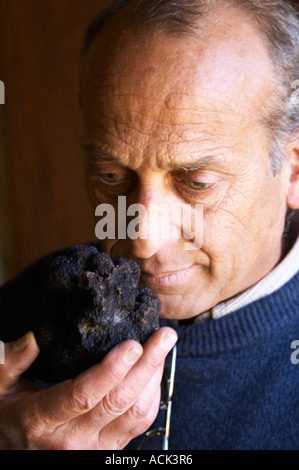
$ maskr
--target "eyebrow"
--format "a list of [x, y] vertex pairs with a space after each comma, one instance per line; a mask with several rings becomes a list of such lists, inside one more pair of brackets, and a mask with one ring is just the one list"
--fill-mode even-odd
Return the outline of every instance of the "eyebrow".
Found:
[[222, 166], [222, 157], [220, 156], [208, 155], [204, 156], [198, 158], [200, 159], [188, 163], [184, 162], [180, 163], [174, 163], [170, 164], [170, 167], [175, 170], [176, 170], [195, 171], [210, 166]]
[[105, 154], [104, 154], [99, 150], [93, 146], [94, 145], [88, 143], [86, 144], [82, 143], [82, 149], [85, 154], [87, 154], [92, 157], [96, 160], [108, 161], [113, 163], [117, 163], [120, 164], [120, 162], [118, 158]]
[[[184, 162], [180, 163], [170, 163], [169, 166], [172, 170], [181, 171], [183, 170], [187, 172], [190, 171], [195, 171], [212, 165], [217, 166], [223, 166], [222, 164], [223, 154], [216, 155], [206, 154], [201, 156], [196, 160], [189, 163]], [[84, 152], [95, 159], [100, 161], [114, 163], [119, 165], [123, 165], [118, 158], [103, 153], [91, 144], [83, 144], [82, 147]]]

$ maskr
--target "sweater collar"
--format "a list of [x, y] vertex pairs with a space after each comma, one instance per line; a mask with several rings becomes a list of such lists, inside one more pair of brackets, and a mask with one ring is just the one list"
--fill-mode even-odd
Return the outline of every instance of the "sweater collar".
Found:
[[161, 325], [166, 324], [176, 329], [178, 333], [178, 356], [185, 357], [194, 357], [209, 354], [214, 354], [247, 346], [253, 342], [277, 331], [278, 333], [287, 323], [298, 319], [299, 311], [299, 271], [289, 282], [273, 293], [247, 305], [237, 310], [232, 315], [226, 315], [216, 320], [210, 319], [206, 319], [200, 322], [186, 325], [174, 320], [161, 320]]
[[222, 302], [211, 309], [211, 315], [213, 319], [216, 319], [233, 312], [261, 298], [271, 294], [282, 287], [284, 285], [298, 272], [299, 266], [299, 236], [294, 245], [287, 255], [277, 266], [255, 285], [247, 290], [243, 293], [231, 299]]

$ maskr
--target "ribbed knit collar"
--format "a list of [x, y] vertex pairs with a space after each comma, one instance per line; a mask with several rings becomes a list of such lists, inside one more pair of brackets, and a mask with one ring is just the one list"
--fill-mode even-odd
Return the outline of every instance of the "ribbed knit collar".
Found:
[[178, 345], [178, 356], [185, 357], [193, 357], [210, 354], [214, 354], [246, 346], [276, 329], [281, 328], [289, 321], [299, 315], [299, 270], [296, 275], [285, 285], [274, 293], [248, 305], [226, 316], [215, 320], [211, 319], [203, 320], [202, 322], [185, 325], [180, 325], [179, 322], [172, 320], [161, 320], [161, 325], [166, 325], [171, 326], [177, 331], [179, 336]]
[[[215, 319], [240, 309], [246, 305], [256, 301], [266, 296], [271, 294], [286, 284], [298, 271], [299, 259], [299, 238], [297, 235], [297, 239], [288, 254], [281, 260], [277, 266], [252, 287], [248, 289], [243, 293], [222, 302], [211, 309], [211, 317]], [[199, 322], [201, 316], [199, 314]]]

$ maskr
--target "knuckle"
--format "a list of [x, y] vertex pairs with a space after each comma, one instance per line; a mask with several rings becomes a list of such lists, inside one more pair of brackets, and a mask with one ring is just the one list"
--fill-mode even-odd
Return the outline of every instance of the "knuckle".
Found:
[[128, 366], [119, 361], [107, 364], [106, 371], [105, 369], [107, 379], [110, 383], [115, 385], [121, 382], [128, 371]]
[[88, 411], [92, 409], [94, 405], [93, 400], [84, 388], [83, 384], [80, 388], [77, 387], [73, 389], [70, 393], [68, 401], [68, 405], [69, 409], [79, 413], [83, 413]]
[[[135, 405], [137, 405], [139, 409], [143, 410], [143, 416], [140, 416], [140, 412], [132, 407], [131, 412], [133, 417], [135, 415], [137, 419], [136, 420], [137, 425], [133, 428], [131, 432], [133, 437], [135, 437], [145, 432], [153, 423], [157, 416], [159, 410], [160, 402], [160, 393], [157, 393], [156, 397], [155, 397], [153, 402], [136, 402]], [[141, 413], [142, 415], [142, 410]]]
[[130, 399], [128, 399], [127, 392], [123, 391], [124, 392], [118, 391], [113, 390], [107, 394], [102, 401], [102, 407], [105, 413], [106, 414], [110, 416], [115, 416], [125, 412], [129, 407], [130, 405]]
[[43, 427], [40, 422], [41, 421], [36, 420], [31, 417], [26, 417], [21, 420], [21, 426], [24, 443], [23, 444], [25, 448], [30, 448], [37, 442], [42, 438], [43, 432]]
[[132, 418], [137, 421], [144, 420], [147, 418], [150, 408], [150, 406], [148, 402], [140, 399], [134, 403], [130, 410]]
[[120, 368], [113, 367], [107, 371], [107, 376], [106, 376], [110, 383], [115, 384], [119, 383], [123, 378], [124, 375], [122, 370]]

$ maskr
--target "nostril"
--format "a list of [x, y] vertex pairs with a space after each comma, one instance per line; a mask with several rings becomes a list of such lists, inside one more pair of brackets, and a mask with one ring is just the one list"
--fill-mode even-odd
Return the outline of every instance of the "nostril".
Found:
[[165, 241], [161, 240], [138, 239], [131, 241], [131, 252], [133, 259], [139, 260], [143, 260], [148, 259], [155, 255], [156, 254], [166, 245]]

